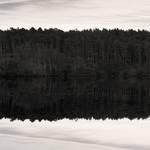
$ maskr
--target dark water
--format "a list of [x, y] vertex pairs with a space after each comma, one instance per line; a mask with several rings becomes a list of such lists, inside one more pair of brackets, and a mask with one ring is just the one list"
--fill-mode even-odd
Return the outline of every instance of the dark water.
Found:
[[60, 79], [45, 78], [25, 79], [12, 79], [0, 79], [0, 117], [3, 118], [3, 117], [10, 118], [13, 120], [18, 119], [22, 120], [29, 119], [32, 121], [45, 119], [50, 121], [57, 120], [65, 118], [72, 119], [82, 118], [89, 119], [93, 118], [96, 119], [107, 119], [105, 118], [117, 119], [126, 117], [130, 119], [139, 118], [146, 118], [150, 116], [150, 81], [111, 81], [107, 82], [103, 81], [83, 79], [69, 80], [65, 81]]

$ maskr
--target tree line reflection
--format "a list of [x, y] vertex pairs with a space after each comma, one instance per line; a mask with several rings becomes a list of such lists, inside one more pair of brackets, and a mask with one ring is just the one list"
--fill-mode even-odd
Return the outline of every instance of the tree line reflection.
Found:
[[109, 82], [93, 80], [82, 79], [70, 80], [65, 81], [61, 79], [43, 78], [30, 78], [26, 79], [0, 79], [0, 117], [10, 118], [12, 120], [18, 119], [21, 120], [30, 119], [31, 121], [38, 120], [47, 120], [52, 121], [62, 119], [64, 118], [73, 119], [83, 118], [88, 119], [104, 119], [109, 118], [114, 119], [118, 119], [126, 117], [130, 119], [139, 118], [146, 118], [150, 116], [150, 86], [149, 82], [142, 81], [138, 82], [134, 81], [111, 81]]

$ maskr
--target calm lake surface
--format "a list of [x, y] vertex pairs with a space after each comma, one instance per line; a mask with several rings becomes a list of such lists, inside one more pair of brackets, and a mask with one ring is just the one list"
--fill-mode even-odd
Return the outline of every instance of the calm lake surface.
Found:
[[77, 79], [64, 81], [60, 79], [42, 78], [38, 78], [34, 79], [30, 78], [31, 79], [6, 79], [0, 80], [0, 115], [2, 119], [4, 117], [13, 120], [17, 119], [22, 120], [28, 119], [32, 121], [37, 120], [45, 120], [54, 121], [66, 118], [69, 119], [92, 119], [90, 118], [99, 119], [108, 119], [106, 118], [115, 119], [127, 118], [131, 119], [142, 118], [144, 119], [150, 117], [150, 82], [144, 81], [136, 82], [138, 81], [110, 81], [104, 82], [96, 80]]
[[150, 81], [114, 81], [116, 80], [104, 82], [99, 80], [77, 79], [67, 80], [52, 78], [35, 78], [21, 79], [9, 78], [9, 79], [0, 79], [0, 118], [1, 116], [0, 125], [0, 149], [8, 150], [14, 148], [20, 150], [28, 149], [47, 150], [51, 148], [55, 150], [64, 149], [82, 149], [90, 150], [94, 149], [111, 150], [127, 150], [131, 149], [146, 150], [150, 150], [149, 138], [150, 140]]

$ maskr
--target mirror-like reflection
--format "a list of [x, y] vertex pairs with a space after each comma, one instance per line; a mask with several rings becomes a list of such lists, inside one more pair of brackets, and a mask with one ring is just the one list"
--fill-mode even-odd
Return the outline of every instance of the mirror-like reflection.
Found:
[[91, 119], [91, 118], [98, 119], [107, 119], [105, 118], [117, 119], [126, 117], [130, 119], [139, 118], [146, 118], [150, 116], [150, 86], [149, 82], [145, 81], [136, 82], [122, 81], [113, 81], [107, 82], [103, 81], [91, 80], [88, 81], [84, 79], [69, 80], [65, 81], [60, 79], [44, 78], [30, 78], [26, 79], [0, 79], [0, 118], [7, 117], [5, 118], [10, 118], [13, 120], [18, 119], [22, 120], [29, 119], [32, 121], [37, 120], [35, 119], [41, 120], [43, 119], [52, 121], [53, 120], [57, 120], [65, 118], [72, 119], [76, 119], [80, 118]]

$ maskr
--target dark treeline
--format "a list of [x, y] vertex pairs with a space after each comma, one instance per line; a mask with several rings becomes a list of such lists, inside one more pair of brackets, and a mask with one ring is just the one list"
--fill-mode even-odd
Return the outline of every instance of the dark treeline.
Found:
[[64, 76], [86, 76], [84, 75], [92, 76], [114, 78], [123, 78], [123, 79], [132, 77], [140, 79], [148, 79], [150, 74], [150, 32], [146, 31], [137, 31], [131, 30], [125, 31], [117, 29], [111, 30], [105, 30], [107, 29], [99, 30], [100, 29], [78, 31], [74, 30], [66, 32], [56, 29], [47, 29], [43, 30], [40, 28], [37, 30], [33, 28], [29, 30], [23, 29], [15, 29], [11, 29], [6, 31], [0, 31], [0, 76], [47, 76], [51, 75]]
[[29, 78], [27, 79], [21, 79], [13, 80], [15, 79], [4, 80], [4, 79], [0, 81], [0, 118], [10, 118], [11, 120], [18, 119], [22, 120], [29, 119], [32, 121], [45, 119], [51, 121], [65, 118], [72, 119], [76, 119], [80, 118], [91, 119], [91, 118], [98, 119], [104, 119], [109, 118], [114, 119], [118, 119], [126, 117], [130, 119], [139, 118], [146, 118], [150, 116], [150, 86], [149, 82], [140, 81], [142, 82], [127, 83], [126, 81], [120, 82], [112, 81], [112, 83], [97, 81], [86, 81], [80, 79], [71, 81], [72, 80], [65, 81], [52, 79], [48, 78], [34, 79]]

